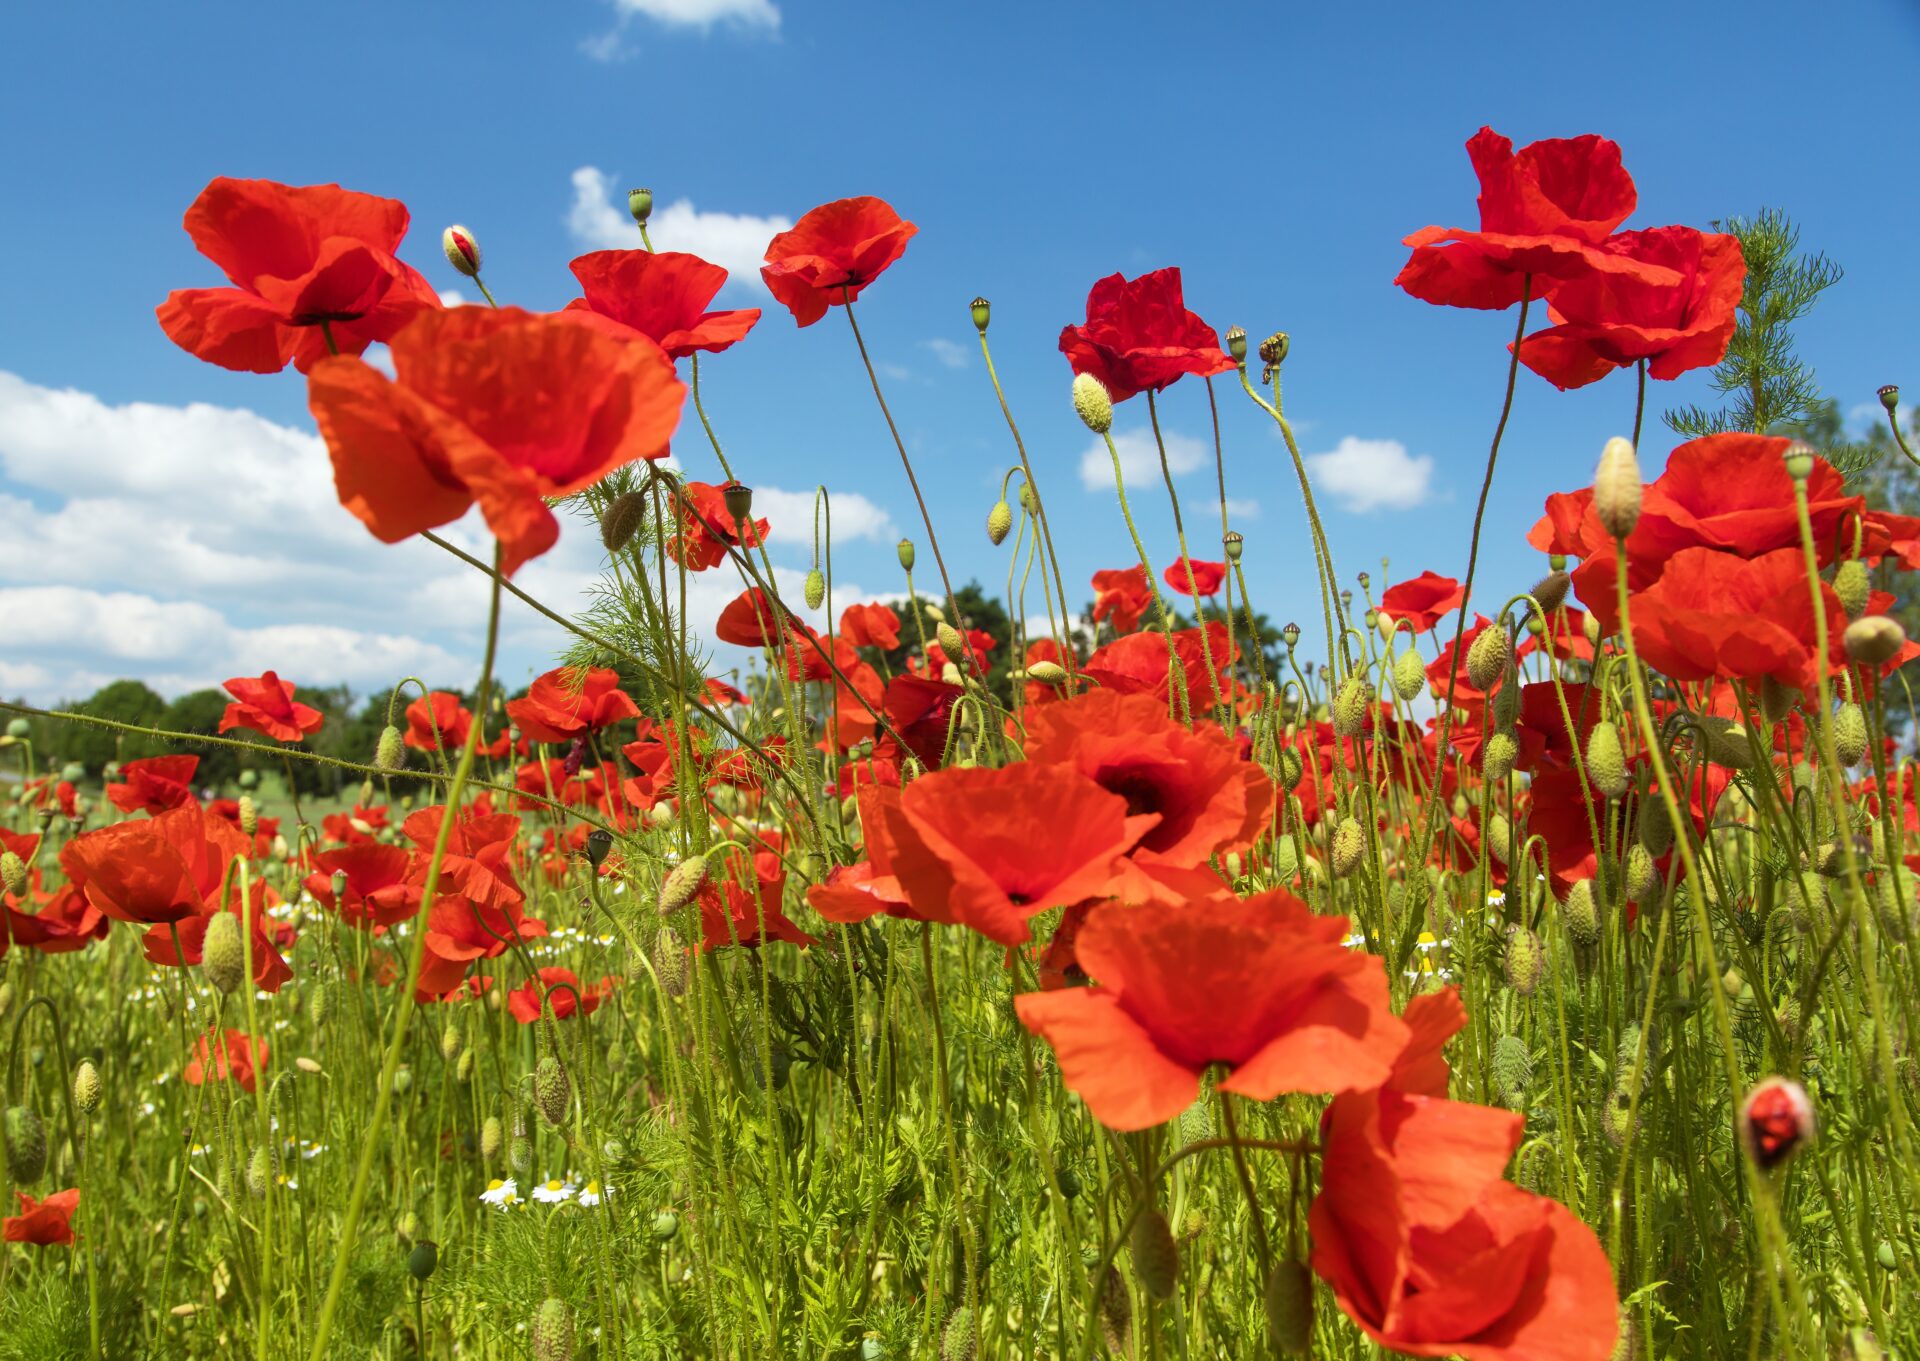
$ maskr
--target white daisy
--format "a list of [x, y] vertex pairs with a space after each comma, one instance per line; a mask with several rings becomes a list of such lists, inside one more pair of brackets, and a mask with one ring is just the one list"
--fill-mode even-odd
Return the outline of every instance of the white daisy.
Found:
[[490, 1180], [487, 1190], [479, 1196], [481, 1202], [495, 1205], [505, 1211], [520, 1201], [515, 1178]]
[[556, 1178], [550, 1178], [533, 1188], [531, 1194], [533, 1199], [542, 1203], [553, 1204], [560, 1203], [571, 1199], [577, 1188], [570, 1182]]
[[606, 1198], [610, 1197], [612, 1193], [611, 1187], [603, 1188], [601, 1183], [596, 1179], [590, 1179], [579, 1193], [579, 1203], [584, 1207], [598, 1206]]

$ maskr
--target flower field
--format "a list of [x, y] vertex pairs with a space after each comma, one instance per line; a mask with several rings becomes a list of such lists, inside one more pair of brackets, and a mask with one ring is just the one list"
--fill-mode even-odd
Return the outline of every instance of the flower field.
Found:
[[[207, 271], [158, 306], [164, 335], [207, 364], [304, 384], [341, 506], [379, 542], [433, 542], [488, 586], [486, 654], [470, 691], [394, 676], [377, 742], [340, 754], [291, 674], [232, 677], [216, 735], [1, 703], [0, 912], [0, 1357], [1052, 1359], [1444, 1356], [1499, 1361], [1920, 1356], [1920, 983], [1913, 954], [1920, 824], [1902, 574], [1920, 567], [1920, 523], [1869, 492], [1860, 446], [1821, 447], [1769, 407], [1792, 242], [1782, 219], [1647, 227], [1619, 146], [1598, 135], [1515, 144], [1482, 127], [1439, 219], [1478, 224], [1410, 229], [1396, 286], [1412, 302], [1510, 315], [1509, 353], [1434, 357], [1488, 375], [1485, 481], [1457, 559], [1390, 576], [1338, 569], [1283, 382], [1291, 344], [1189, 311], [1177, 267], [1099, 278], [1059, 334], [1058, 391], [1113, 462], [1102, 571], [1063, 573], [1047, 497], [1067, 473], [1025, 437], [994, 365], [992, 303], [970, 303], [1005, 476], [990, 507], [929, 503], [859, 303], [912, 248], [918, 228], [877, 196], [821, 204], [765, 245], [766, 308], [715, 309], [728, 271], [655, 236], [652, 192], [631, 192], [632, 244], [572, 260], [579, 297], [553, 313], [496, 302], [477, 233], [445, 227], [443, 267], [486, 301], [452, 306], [412, 263], [404, 204], [337, 186], [216, 178], [184, 211]], [[758, 505], [700, 376], [785, 325], [809, 330], [824, 378], [870, 394], [918, 516], [890, 592], [835, 596], [831, 496], [819, 489], [801, 599], [785, 595], [766, 547], [781, 509]], [[1621, 427], [1526, 528], [1536, 579], [1488, 580], [1482, 553], [1517, 386], [1611, 382]], [[1233, 525], [1226, 405], [1257, 411], [1295, 482], [1310, 532], [1256, 558]], [[1211, 412], [1215, 502], [1182, 506], [1160, 424], [1173, 388]], [[535, 597], [515, 578], [566, 535], [598, 539], [604, 576], [592, 611]], [[518, 695], [495, 674], [503, 615], [525, 611], [568, 629], [572, 648]], [[1728, 373], [1726, 412], [1651, 412], [1649, 383]], [[942, 548], [984, 521], [1005, 594], [954, 579]], [[90, 766], [49, 757], [64, 724], [157, 752]], [[1122, 403], [1150, 418], [1157, 475], [1129, 480], [1112, 428]], [[1278, 572], [1314, 582], [1312, 616], [1275, 629], [1257, 607]], [[1891, 386], [1877, 459], [1918, 465]], [[493, 550], [471, 555], [439, 532], [477, 510]], [[709, 629], [687, 604], [703, 573], [731, 597]], [[298, 773], [318, 770], [352, 792], [302, 807]], [[1171, 537], [1141, 531], [1145, 503], [1171, 513]]]

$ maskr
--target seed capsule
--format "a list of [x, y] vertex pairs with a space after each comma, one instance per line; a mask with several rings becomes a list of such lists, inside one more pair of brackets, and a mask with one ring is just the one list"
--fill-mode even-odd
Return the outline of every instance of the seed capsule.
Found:
[[991, 312], [991, 305], [986, 298], [977, 296], [970, 305], [971, 318], [978, 331], [984, 335], [989, 328]]
[[644, 225], [650, 217], [653, 205], [653, 194], [649, 188], [636, 188], [629, 191], [628, 202], [630, 214], [637, 223]]
[[414, 1243], [408, 1255], [407, 1262], [408, 1273], [417, 1281], [425, 1282], [436, 1272], [438, 1261], [437, 1242], [423, 1239]]

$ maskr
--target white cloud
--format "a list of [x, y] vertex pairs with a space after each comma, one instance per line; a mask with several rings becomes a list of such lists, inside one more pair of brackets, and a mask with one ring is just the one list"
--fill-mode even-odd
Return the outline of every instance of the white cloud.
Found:
[[[1250, 520], [1260, 518], [1260, 507], [1258, 501], [1251, 498], [1237, 498], [1229, 496], [1226, 500], [1227, 512], [1231, 520]], [[1194, 512], [1211, 516], [1218, 515], [1221, 504], [1220, 499], [1216, 496], [1197, 503]]]
[[[1137, 489], [1146, 478], [1161, 479], [1160, 456], [1151, 429], [1113, 432], [1112, 438], [1124, 476], [1130, 488]], [[1197, 438], [1163, 430], [1167, 466], [1176, 477], [1190, 473], [1201, 467], [1206, 460], [1206, 449]], [[1090, 491], [1112, 490], [1114, 486], [1113, 462], [1104, 440], [1096, 439], [1083, 454], [1080, 463], [1080, 475], [1083, 486]]]
[[932, 352], [936, 359], [944, 366], [951, 369], [963, 369], [967, 367], [969, 360], [968, 352], [964, 347], [949, 339], [935, 338], [920, 342], [924, 347]]
[[1409, 510], [1429, 499], [1434, 464], [1431, 455], [1410, 456], [1401, 441], [1344, 436], [1331, 452], [1308, 455], [1306, 462], [1316, 487], [1346, 511], [1363, 514], [1379, 510]]
[[[765, 291], [759, 272], [770, 239], [793, 226], [791, 219], [777, 215], [763, 216], [698, 211], [690, 200], [682, 197], [662, 207], [656, 207], [647, 224], [650, 238], [658, 249], [693, 253], [729, 270], [729, 284]], [[593, 166], [582, 166], [573, 172], [574, 199], [567, 218], [570, 231], [580, 244], [597, 249], [632, 249], [640, 247], [639, 234], [625, 204], [626, 190], [618, 187], [613, 177]]]
[[719, 23], [744, 29], [778, 30], [781, 20], [780, 10], [771, 0], [615, 0], [622, 15], [639, 15], [671, 27], [697, 27], [705, 30]]
[[[815, 493], [761, 486], [754, 489], [754, 513], [769, 520], [769, 543], [800, 545], [812, 550]], [[829, 489], [834, 542], [841, 543], [858, 538], [884, 544], [898, 538], [899, 530], [886, 510], [860, 494]], [[822, 516], [823, 535], [826, 521]]]

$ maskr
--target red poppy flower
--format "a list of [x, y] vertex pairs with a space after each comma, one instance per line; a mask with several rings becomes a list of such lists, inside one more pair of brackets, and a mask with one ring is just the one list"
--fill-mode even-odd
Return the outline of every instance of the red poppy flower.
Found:
[[665, 543], [668, 556], [695, 572], [707, 570], [727, 561], [729, 547], [756, 546], [764, 543], [771, 526], [766, 519], [736, 520], [726, 505], [725, 489], [707, 483], [688, 481], [681, 489], [675, 503], [679, 528]]
[[53, 1193], [38, 1201], [23, 1192], [15, 1192], [20, 1204], [20, 1214], [0, 1220], [0, 1241], [46, 1246], [71, 1246], [76, 1240], [71, 1224], [81, 1196], [80, 1190], [76, 1188]]
[[1066, 1084], [1108, 1128], [1137, 1131], [1178, 1116], [1198, 1097], [1203, 1073], [1214, 1062], [1230, 1068], [1219, 1088], [1263, 1101], [1287, 1092], [1340, 1091], [1384, 1082], [1408, 1038], [1408, 1028], [1390, 1012], [1385, 972], [1380, 959], [1343, 947], [1347, 919], [1318, 915], [1281, 889], [1246, 899], [1218, 898], [1177, 905], [1129, 906], [1111, 901], [1092, 908], [1074, 943], [1077, 960], [1097, 986], [1017, 995], [1019, 1019], [1053, 1046]]
[[855, 197], [828, 203], [806, 213], [794, 227], [775, 236], [766, 249], [761, 275], [775, 298], [789, 309], [799, 327], [818, 322], [830, 307], [860, 296], [863, 289], [900, 258], [918, 227], [902, 220], [890, 205], [876, 197]]
[[1118, 636], [1134, 632], [1154, 599], [1144, 568], [1136, 566], [1124, 569], [1106, 569], [1093, 573], [1092, 584], [1096, 593], [1092, 617], [1096, 624], [1111, 616], [1113, 630]]
[[218, 178], [208, 184], [185, 214], [184, 226], [199, 250], [222, 269], [236, 287], [174, 291], [156, 311], [162, 328], [176, 344], [206, 361], [234, 370], [274, 374], [291, 362], [304, 373], [329, 354], [323, 321], [341, 353], [357, 356], [375, 341], [387, 341], [422, 311], [440, 308], [438, 295], [422, 275], [394, 257], [409, 224], [409, 212], [401, 202], [326, 185], [294, 187], [267, 181]]
[[[1195, 560], [1181, 560], [1170, 564], [1163, 572], [1163, 579], [1172, 590], [1183, 595], [1209, 597], [1218, 594], [1227, 571], [1226, 563]], [[1191, 568], [1191, 583], [1188, 577]]]
[[1187, 867], [1203, 866], [1213, 854], [1245, 847], [1266, 825], [1273, 799], [1272, 785], [1260, 768], [1240, 759], [1236, 742], [1216, 727], [1189, 728], [1168, 718], [1164, 702], [1147, 695], [1096, 690], [1027, 715], [1029, 762], [1069, 766], [1125, 800], [1128, 815], [1155, 814], [1160, 820], [1140, 839], [1139, 850], [1166, 864]]
[[1116, 403], [1145, 390], [1160, 391], [1187, 374], [1210, 376], [1235, 370], [1235, 361], [1223, 351], [1217, 331], [1185, 307], [1180, 269], [1162, 268], [1129, 281], [1119, 272], [1097, 281], [1088, 295], [1086, 323], [1064, 327], [1058, 343], [1076, 375], [1088, 373], [1100, 381]]
[[263, 1037], [259, 1042], [257, 1052], [249, 1035], [244, 1031], [229, 1029], [219, 1038], [201, 1037], [183, 1072], [183, 1080], [190, 1085], [198, 1086], [207, 1081], [236, 1081], [245, 1092], [254, 1093], [258, 1076], [266, 1070], [270, 1055], [270, 1043]]
[[741, 646], [776, 649], [783, 644], [781, 616], [785, 614], [785, 629], [792, 630], [802, 626], [796, 616], [782, 610], [760, 588], [754, 587], [742, 592], [723, 609], [715, 625], [715, 636], [722, 641]]
[[584, 986], [572, 971], [557, 966], [539, 969], [537, 984], [533, 979], [507, 994], [508, 1010], [522, 1024], [532, 1024], [540, 1019], [544, 1006], [555, 1020], [564, 1020], [580, 1012], [591, 1015], [619, 981], [611, 976], [603, 977], [596, 985]]
[[1408, 1044], [1395, 1061], [1385, 1086], [1397, 1092], [1443, 1098], [1447, 1095], [1451, 1072], [1444, 1055], [1445, 1045], [1466, 1026], [1468, 1018], [1457, 988], [1449, 986], [1410, 998], [1401, 1017], [1409, 1032]]
[[73, 952], [84, 948], [91, 940], [107, 938], [109, 925], [106, 915], [89, 902], [82, 891], [70, 884], [58, 889], [32, 913], [20, 911], [11, 895], [6, 897], [5, 926], [0, 931], [0, 956], [5, 954], [8, 943], [49, 955]]
[[852, 645], [858, 647], [873, 646], [890, 653], [900, 646], [900, 619], [891, 607], [878, 603], [863, 603], [848, 606], [843, 612], [839, 624], [839, 635]]
[[443, 750], [450, 754], [459, 752], [465, 745], [474, 717], [457, 695], [446, 692], [431, 692], [426, 696], [410, 703], [405, 712], [407, 727], [403, 740], [406, 746], [425, 751]]
[[326, 814], [322, 820], [323, 835], [328, 842], [338, 844], [359, 844], [373, 841], [375, 833], [387, 825], [388, 809], [384, 805], [369, 807], [356, 804], [349, 812]]
[[910, 753], [929, 770], [937, 769], [944, 764], [953, 706], [965, 692], [962, 686], [902, 673], [886, 683], [883, 710], [893, 730], [907, 746]]
[[60, 852], [60, 866], [93, 906], [114, 919], [138, 925], [169, 924], [208, 913], [232, 860], [248, 853], [245, 839], [235, 828], [195, 806], [183, 806], [139, 822], [125, 822], [87, 832], [67, 842]]
[[193, 755], [167, 755], [131, 760], [121, 767], [121, 782], [106, 784], [106, 793], [116, 807], [128, 813], [143, 811], [153, 814], [198, 803], [191, 783], [200, 758]]
[[1309, 1211], [1313, 1270], [1332, 1287], [1338, 1304], [1376, 1343], [1401, 1354], [1485, 1361], [1535, 1361], [1539, 1358], [1606, 1358], [1618, 1340], [1618, 1307], [1610, 1263], [1594, 1232], [1563, 1206], [1502, 1181], [1503, 1171], [1524, 1130], [1521, 1114], [1384, 1089], [1336, 1096], [1325, 1123], [1320, 1192]]
[[1499, 310], [1521, 301], [1527, 274], [1534, 276], [1532, 295], [1538, 300], [1557, 282], [1595, 271], [1633, 275], [1648, 285], [1675, 286], [1681, 281], [1677, 271], [1604, 249], [1605, 238], [1631, 213], [1637, 199], [1632, 180], [1622, 167], [1618, 144], [1595, 135], [1537, 141], [1514, 153], [1510, 140], [1484, 127], [1465, 144], [1480, 181], [1480, 231], [1429, 226], [1403, 240], [1414, 252], [1394, 282], [1413, 296], [1433, 304]]
[[[404, 847], [381, 844], [369, 838], [340, 848], [315, 853], [312, 858], [313, 870], [303, 884], [325, 910], [336, 912], [344, 921], [361, 929], [385, 930], [418, 914], [421, 903], [420, 886], [410, 882], [413, 857]], [[341, 896], [335, 899], [334, 878], [343, 875]]]
[[708, 677], [703, 686], [706, 701], [710, 704], [721, 706], [746, 706], [749, 702], [748, 697], [736, 687], [718, 678]]
[[514, 308], [465, 307], [423, 314], [389, 342], [397, 377], [391, 379], [361, 360], [342, 356], [315, 364], [309, 381], [309, 405], [331, 453], [339, 499], [381, 541], [392, 543], [459, 518], [477, 503], [503, 549], [502, 570], [508, 575], [555, 544], [560, 527], [546, 501], [582, 490], [627, 462], [665, 457], [685, 393], [665, 352], [638, 337], [625, 341], [563, 316], [531, 314]]
[[1649, 376], [1668, 381], [1691, 369], [1715, 365], [1724, 357], [1735, 327], [1745, 279], [1745, 264], [1739, 240], [1731, 235], [1706, 234], [1682, 225], [1619, 234], [1606, 242], [1608, 252], [1676, 270], [1681, 281], [1673, 285], [1651, 284], [1632, 274], [1594, 272], [1565, 282], [1553, 290], [1549, 313], [1554, 326], [1526, 336], [1519, 350], [1521, 363], [1563, 390], [1583, 386], [1616, 369], [1647, 360]]
[[227, 680], [224, 685], [237, 702], [228, 703], [217, 732], [225, 733], [236, 727], [246, 727], [282, 742], [297, 742], [319, 729], [324, 721], [324, 713], [294, 700], [295, 686], [269, 669], [258, 678], [239, 677]]
[[[1167, 700], [1172, 689], [1166, 637], [1157, 629], [1123, 636], [1093, 652], [1082, 670], [1102, 687], [1124, 693], [1148, 693]], [[1195, 628], [1174, 633], [1174, 654], [1180, 663], [1190, 707], [1198, 713], [1214, 701], [1214, 691], [1202, 645], [1202, 630]], [[1227, 669], [1232, 659], [1224, 624], [1216, 620], [1205, 625], [1206, 651], [1212, 659], [1212, 673], [1225, 686]]]
[[583, 313], [651, 339], [673, 360], [701, 351], [721, 352], [746, 336], [762, 314], [759, 309], [708, 311], [708, 306], [727, 280], [727, 270], [691, 254], [633, 249], [596, 251], [574, 259], [569, 266], [582, 287], [584, 297], [570, 302], [565, 310]]
[[523, 734], [537, 742], [561, 744], [616, 723], [641, 716], [632, 699], [620, 687], [619, 673], [610, 668], [593, 668], [583, 674], [576, 668], [561, 667], [543, 674], [533, 682], [526, 697], [506, 702], [506, 713]]
[[[894, 872], [916, 915], [923, 920], [966, 925], [1005, 945], [1017, 945], [1029, 939], [1028, 919], [1049, 908], [1103, 895], [1113, 885], [1119, 860], [1159, 821], [1158, 815], [1129, 816], [1125, 800], [1073, 769], [1021, 762], [1003, 769], [953, 768], [911, 782], [885, 818]], [[1046, 837], [1033, 834], [1038, 826], [1048, 828]]]
[[1427, 570], [1418, 577], [1394, 584], [1383, 593], [1379, 607], [1382, 614], [1409, 624], [1415, 634], [1428, 633], [1443, 619], [1457, 610], [1465, 596], [1459, 582]]
[[898, 917], [916, 917], [893, 869], [893, 846], [886, 821], [890, 814], [897, 814], [901, 792], [900, 786], [870, 783], [857, 786], [855, 796], [867, 859], [851, 866], [834, 866], [823, 883], [808, 887], [807, 902], [828, 922], [853, 924], [883, 912]]
[[[818, 942], [786, 916], [782, 907], [786, 875], [785, 864], [775, 852], [779, 835], [770, 833], [770, 840], [752, 854], [750, 866], [737, 851], [729, 851], [724, 861], [701, 887], [697, 900], [703, 930], [699, 950], [705, 952], [736, 945], [755, 949], [771, 941], [782, 941], [806, 948]], [[746, 887], [739, 880], [748, 879]]]

